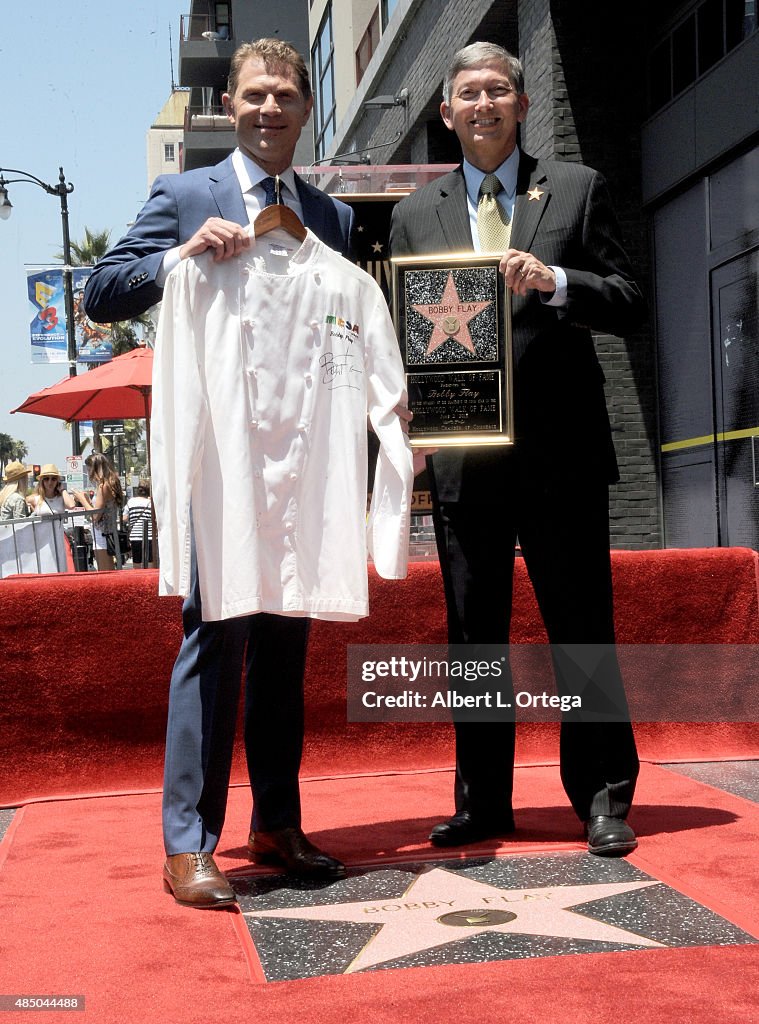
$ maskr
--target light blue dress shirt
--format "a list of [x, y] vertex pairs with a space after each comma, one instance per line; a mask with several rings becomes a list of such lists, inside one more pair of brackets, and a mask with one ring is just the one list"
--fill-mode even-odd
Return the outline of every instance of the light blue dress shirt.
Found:
[[[502, 190], [495, 198], [506, 212], [510, 221], [513, 217], [520, 152], [516, 146], [512, 153], [494, 172], [502, 184]], [[464, 159], [463, 170], [466, 186], [470, 227], [475, 252], [481, 252], [477, 227], [477, 212], [480, 186], [486, 174]], [[567, 301], [567, 275], [561, 267], [551, 266], [556, 278], [556, 291], [550, 296], [541, 292], [540, 297], [544, 304], [556, 307], [565, 306]]]

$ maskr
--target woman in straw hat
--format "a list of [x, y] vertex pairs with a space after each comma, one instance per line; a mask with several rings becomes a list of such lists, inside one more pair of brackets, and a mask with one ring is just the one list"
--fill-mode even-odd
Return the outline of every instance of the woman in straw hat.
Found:
[[7, 464], [3, 478], [4, 486], [0, 492], [0, 521], [24, 518], [30, 515], [32, 510], [26, 499], [28, 488], [29, 472], [26, 466], [19, 461], [12, 461]]
[[51, 463], [43, 466], [40, 472], [35, 493], [32, 495], [35, 514], [40, 516], [67, 511], [76, 507], [76, 502], [74, 498], [64, 487], [60, 472], [57, 466]]

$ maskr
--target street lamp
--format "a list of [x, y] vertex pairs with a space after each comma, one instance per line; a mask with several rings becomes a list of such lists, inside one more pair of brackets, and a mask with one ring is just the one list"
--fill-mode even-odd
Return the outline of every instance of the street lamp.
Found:
[[[70, 377], [76, 376], [76, 347], [69, 225], [69, 215], [67, 197], [74, 189], [74, 185], [66, 181], [63, 168], [59, 166], [59, 182], [55, 185], [50, 185], [28, 172], [16, 169], [0, 168], [0, 219], [7, 220], [11, 214], [13, 208], [8, 195], [7, 185], [18, 183], [32, 183], [37, 185], [49, 194], [58, 196], [60, 200], [62, 225], [64, 266], [63, 276], [66, 330], [67, 332], [67, 354]], [[79, 455], [80, 441], [78, 421], [71, 421], [73, 455]], [[3, 176], [7, 173], [23, 176], [17, 178], [7, 179]]]

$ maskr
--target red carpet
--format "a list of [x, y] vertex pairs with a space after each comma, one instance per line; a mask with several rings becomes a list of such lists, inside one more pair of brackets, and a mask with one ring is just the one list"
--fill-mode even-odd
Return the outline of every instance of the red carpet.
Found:
[[[297, 1020], [329, 1024], [369, 1020], [387, 1024], [431, 1018], [443, 1024], [516, 1018], [543, 1024], [612, 1024], [643, 1019], [648, 1023], [729, 1024], [755, 1021], [759, 945], [649, 949], [374, 972], [265, 984], [239, 913], [193, 911], [178, 907], [160, 888], [160, 798], [156, 794], [29, 805], [18, 813], [0, 849], [3, 910], [0, 964], [0, 992], [84, 994], [87, 1019], [98, 1022], [212, 1024], [238, 1019], [266, 1020], [274, 1024]], [[755, 861], [759, 840], [759, 806], [653, 766], [644, 766], [633, 821], [642, 843], [630, 862], [759, 938], [759, 905]], [[324, 780], [304, 785], [305, 824], [317, 840], [354, 864], [380, 865], [432, 854], [421, 837], [449, 806], [450, 772]], [[517, 832], [512, 842], [478, 846], [478, 852], [506, 854], [581, 850], [576, 825], [562, 793], [556, 768], [518, 769], [516, 782]], [[218, 863], [233, 874], [248, 872], [242, 849], [250, 811], [248, 791], [235, 787]], [[51, 1012], [44, 1019], [69, 1019]]]
[[[742, 943], [610, 951], [330, 975], [267, 983], [242, 914], [181, 909], [161, 888], [160, 787], [167, 681], [180, 637], [179, 601], [157, 599], [155, 574], [147, 570], [118, 573], [16, 578], [0, 582], [3, 702], [0, 708], [0, 806], [22, 805], [0, 846], [0, 994], [85, 995], [87, 1020], [105, 1024], [225, 1024], [236, 1019], [287, 1022], [396, 1024], [431, 1019], [437, 1024], [524, 1019], [536, 1024], [628, 1024], [748, 1024], [758, 1021], [756, 983], [759, 967], [759, 893], [755, 861], [759, 847], [759, 805], [652, 764], [643, 765], [632, 821], [641, 841], [629, 863], [747, 934]], [[430, 826], [451, 811], [452, 745], [449, 725], [345, 724], [346, 643], [443, 643], [446, 634], [438, 566], [420, 563], [401, 584], [371, 579], [371, 618], [353, 626], [316, 625], [309, 654], [307, 751], [304, 769], [304, 827], [321, 844], [356, 868], [373, 869], [442, 857], [424, 841]], [[704, 551], [614, 552], [618, 640], [631, 644], [759, 644], [756, 553], [743, 548]], [[497, 855], [507, 860], [572, 854], [600, 866], [584, 849], [558, 778], [556, 726], [520, 725], [518, 759], [515, 794], [518, 831], [509, 841], [468, 848], [465, 857]], [[638, 725], [641, 754], [650, 761], [759, 757], [755, 723], [673, 723]], [[243, 858], [250, 813], [250, 791], [241, 785], [233, 789], [218, 864], [234, 878], [263, 877]], [[518, 563], [513, 643], [544, 642], [531, 590]], [[71, 1019], [69, 1014], [47, 1012], [44, 1019]], [[245, 777], [239, 756], [235, 777]]]
[[[0, 706], [0, 807], [55, 795], [137, 791], [161, 785], [168, 679], [181, 636], [179, 600], [157, 598], [155, 571], [130, 570], [116, 573], [16, 577], [0, 581], [3, 702]], [[370, 617], [357, 624], [314, 623], [307, 672], [307, 734], [304, 775], [353, 772], [446, 766], [452, 763], [451, 728], [446, 724], [349, 724], [345, 722], [346, 644], [445, 642], [445, 627], [441, 580], [437, 563], [412, 564], [407, 581], [387, 582], [370, 575]], [[758, 558], [751, 549], [721, 549], [685, 551], [613, 552], [618, 638], [621, 644], [759, 644]], [[642, 724], [637, 729], [642, 757], [663, 760], [759, 756], [756, 725], [724, 722], [685, 727], [676, 723]], [[546, 642], [522, 561], [517, 562], [512, 643]], [[527, 764], [556, 758], [558, 745], [556, 725], [522, 725], [519, 730], [518, 761]], [[239, 743], [232, 779], [243, 781], [245, 772]]]

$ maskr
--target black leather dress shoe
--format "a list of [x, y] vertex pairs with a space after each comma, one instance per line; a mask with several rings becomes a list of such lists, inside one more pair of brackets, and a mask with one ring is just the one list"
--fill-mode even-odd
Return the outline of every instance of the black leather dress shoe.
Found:
[[585, 832], [588, 843], [588, 851], [592, 854], [603, 856], [624, 856], [634, 850], [638, 844], [634, 831], [626, 822], [617, 817], [602, 815], [595, 815], [585, 822]]
[[193, 852], [167, 856], [163, 870], [163, 884], [166, 891], [171, 892], [177, 902], [184, 905], [202, 909], [220, 908], [236, 904], [236, 897], [225, 877], [218, 868], [210, 853]]
[[284, 867], [288, 873], [302, 878], [330, 880], [340, 879], [346, 876], [345, 864], [323, 852], [310, 842], [301, 829], [291, 827], [274, 831], [265, 832], [259, 831], [251, 832], [247, 846], [250, 858], [257, 864], [272, 864]]
[[430, 842], [435, 846], [446, 847], [463, 845], [486, 839], [499, 837], [512, 833], [515, 829], [513, 817], [497, 819], [485, 819], [473, 816], [469, 811], [459, 811], [448, 820], [433, 827], [429, 837]]

